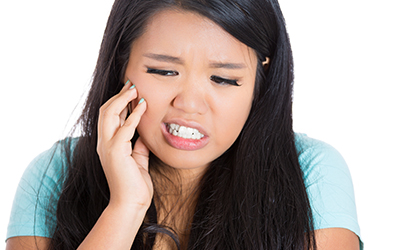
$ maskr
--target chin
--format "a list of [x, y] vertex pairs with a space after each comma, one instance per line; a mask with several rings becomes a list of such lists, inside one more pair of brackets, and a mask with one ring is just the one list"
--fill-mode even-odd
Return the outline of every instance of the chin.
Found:
[[[200, 155], [196, 155], [197, 152], [191, 151], [177, 150], [181, 152], [171, 152], [160, 154], [158, 154], [152, 151], [155, 156], [163, 163], [175, 169], [184, 170], [193, 170], [204, 171], [210, 164], [214, 159], [209, 159], [207, 160], [204, 156]], [[174, 151], [176, 150], [178, 149], [174, 149]]]

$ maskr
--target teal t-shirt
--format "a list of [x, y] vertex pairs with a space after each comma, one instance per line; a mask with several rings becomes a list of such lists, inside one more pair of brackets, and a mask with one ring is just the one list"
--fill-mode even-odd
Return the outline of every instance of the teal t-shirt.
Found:
[[[305, 184], [312, 208], [315, 229], [334, 228], [345, 228], [350, 230], [360, 237], [360, 229], [358, 224], [353, 186], [349, 170], [340, 153], [331, 146], [321, 141], [310, 138], [303, 134], [296, 134], [295, 142], [299, 157], [299, 162], [303, 171]], [[63, 184], [62, 173], [63, 155], [56, 143], [52, 148], [39, 155], [31, 162], [21, 178], [14, 200], [7, 233], [7, 238], [18, 236], [34, 236], [51, 237], [56, 223], [56, 204], [48, 205], [49, 197], [58, 197]], [[359, 249], [363, 248], [361, 240]], [[77, 141], [73, 138], [72, 145]]]

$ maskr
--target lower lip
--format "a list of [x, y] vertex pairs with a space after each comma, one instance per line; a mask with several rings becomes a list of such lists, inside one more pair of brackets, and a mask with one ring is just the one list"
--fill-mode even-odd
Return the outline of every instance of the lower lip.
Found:
[[162, 132], [164, 136], [164, 137], [169, 145], [177, 149], [192, 151], [193, 150], [197, 150], [202, 148], [207, 145], [209, 141], [209, 137], [207, 136], [202, 137], [204, 138], [198, 139], [187, 139], [176, 136], [173, 135], [168, 132], [166, 124], [162, 124]]

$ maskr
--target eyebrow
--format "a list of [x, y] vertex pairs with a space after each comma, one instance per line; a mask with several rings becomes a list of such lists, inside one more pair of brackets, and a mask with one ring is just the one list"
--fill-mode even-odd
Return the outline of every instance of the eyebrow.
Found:
[[178, 57], [171, 56], [167, 55], [159, 54], [149, 53], [147, 53], [143, 55], [149, 58], [154, 59], [158, 61], [165, 62], [169, 62], [179, 64], [183, 64], [183, 61]]
[[213, 62], [210, 64], [211, 68], [218, 68], [235, 69], [241, 69], [246, 68], [246, 65], [241, 63], [225, 63]]
[[[183, 64], [184, 63], [182, 59], [181, 58], [168, 55], [161, 54], [147, 53], [144, 56], [155, 60], [163, 62], [167, 62], [179, 64]], [[210, 65], [211, 68], [216, 68], [235, 69], [241, 69], [246, 68], [246, 65], [242, 63], [229, 63], [215, 62], [211, 62]]]

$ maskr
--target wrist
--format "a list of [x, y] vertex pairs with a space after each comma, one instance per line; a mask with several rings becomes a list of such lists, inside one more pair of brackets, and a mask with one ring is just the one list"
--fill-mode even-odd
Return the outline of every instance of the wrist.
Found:
[[130, 214], [143, 215], [143, 217], [144, 217], [150, 205], [151, 204], [148, 205], [143, 203], [131, 202], [123, 202], [110, 199], [110, 201], [107, 207], [107, 209], [113, 211], [117, 213], [123, 213], [128, 215]]

